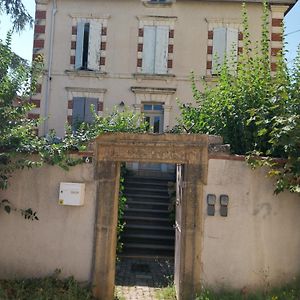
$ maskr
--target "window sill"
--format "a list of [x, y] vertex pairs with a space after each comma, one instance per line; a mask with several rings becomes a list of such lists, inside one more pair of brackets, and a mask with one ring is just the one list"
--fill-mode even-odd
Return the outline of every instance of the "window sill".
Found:
[[65, 70], [65, 73], [70, 76], [77, 77], [88, 77], [101, 78], [106, 77], [107, 73], [107, 72], [96, 71], [84, 70]]
[[201, 77], [207, 82], [218, 82], [219, 76], [217, 75], [209, 75]]
[[141, 79], [148, 80], [169, 80], [176, 77], [174, 74], [154, 74], [138, 73], [134, 73], [133, 75], [135, 79], [143, 80]]

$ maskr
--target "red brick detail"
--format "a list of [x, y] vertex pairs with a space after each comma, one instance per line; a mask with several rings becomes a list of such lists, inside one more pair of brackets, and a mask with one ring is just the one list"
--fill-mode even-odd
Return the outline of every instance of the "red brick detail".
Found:
[[208, 69], [212, 69], [212, 61], [207, 61], [207, 65], [206, 68]]
[[28, 114], [28, 118], [34, 120], [39, 119], [40, 115], [39, 114], [29, 113]]
[[275, 63], [271, 63], [271, 71], [276, 71], [277, 68], [277, 64]]
[[71, 49], [76, 49], [76, 41], [71, 41]]
[[101, 42], [100, 49], [102, 50], [106, 50], [106, 42]]
[[170, 70], [173, 66], [173, 60], [168, 60], [167, 66]]
[[213, 46], [207, 46], [207, 54], [212, 54], [213, 52]]
[[208, 31], [208, 39], [212, 40], [213, 38], [213, 31]]
[[243, 40], [243, 32], [239, 32], [238, 35], [238, 40], [241, 41]]
[[271, 55], [273, 56], [277, 56], [277, 54], [283, 49], [279, 48], [271, 48]]
[[73, 109], [73, 100], [69, 100], [68, 103], [68, 109]]
[[41, 49], [44, 48], [44, 40], [34, 40], [33, 48], [37, 48]]
[[173, 53], [174, 49], [174, 45], [173, 44], [169, 44], [171, 45], [168, 45], [168, 53]]
[[75, 63], [75, 56], [70, 56], [70, 64], [74, 65]]
[[282, 41], [282, 34], [280, 33], [272, 33], [271, 37], [271, 41]]
[[142, 67], [142, 59], [137, 59], [137, 67]]
[[45, 33], [45, 25], [40, 25], [36, 24], [34, 30], [35, 34], [36, 33], [42, 34]]
[[103, 102], [98, 102], [98, 109], [97, 107], [98, 111], [103, 111]]
[[67, 120], [68, 124], [70, 124], [71, 126], [72, 122], [72, 116], [67, 116]]
[[138, 33], [138, 34], [139, 37], [143, 37], [144, 33], [144, 32], [143, 28], [139, 28]]
[[169, 30], [169, 38], [174, 38], [174, 30]]
[[42, 87], [42, 85], [40, 84], [38, 84], [37, 83], [35, 92], [36, 94], [41, 93]]
[[273, 18], [272, 21], [272, 26], [275, 27], [281, 27], [283, 24], [283, 19], [279, 19]]
[[46, 11], [37, 10], [35, 13], [35, 19], [41, 20], [42, 19], [46, 19]]
[[36, 99], [30, 99], [29, 103], [30, 101], [30, 103], [35, 105], [36, 108], [40, 108], [40, 100]]
[[105, 36], [107, 35], [107, 27], [103, 27], [102, 30], [102, 35]]
[[238, 54], [242, 54], [243, 52], [243, 47], [238, 47]]
[[142, 52], [143, 50], [143, 45], [144, 44], [140, 43], [139, 42], [137, 50], [138, 52]]
[[104, 57], [100, 57], [100, 65], [105, 65], [106, 58]]
[[77, 35], [77, 26], [72, 26], [72, 35]]

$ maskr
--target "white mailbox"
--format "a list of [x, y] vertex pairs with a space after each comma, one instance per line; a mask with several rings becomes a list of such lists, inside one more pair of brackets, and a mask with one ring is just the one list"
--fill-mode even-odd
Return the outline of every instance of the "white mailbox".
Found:
[[71, 183], [61, 182], [60, 184], [59, 199], [59, 204], [62, 205], [81, 206], [84, 204], [85, 184], [81, 183]]

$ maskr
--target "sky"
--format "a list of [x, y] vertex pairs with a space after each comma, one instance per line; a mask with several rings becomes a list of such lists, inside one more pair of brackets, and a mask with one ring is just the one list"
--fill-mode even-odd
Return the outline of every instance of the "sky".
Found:
[[[297, 48], [300, 42], [300, 0], [297, 3], [293, 8], [287, 15], [285, 19], [286, 46], [288, 52], [286, 55], [287, 60], [290, 66], [292, 63], [292, 61], [296, 54]], [[21, 34], [14, 33], [12, 40], [12, 50], [19, 55], [24, 58], [30, 61], [32, 56], [33, 34], [33, 29], [28, 26]], [[0, 17], [0, 39], [5, 39], [6, 32], [11, 29], [11, 25], [10, 18], [3, 14]], [[34, 16], [35, 4], [35, 0], [23, 0], [24, 5], [32, 16]]]

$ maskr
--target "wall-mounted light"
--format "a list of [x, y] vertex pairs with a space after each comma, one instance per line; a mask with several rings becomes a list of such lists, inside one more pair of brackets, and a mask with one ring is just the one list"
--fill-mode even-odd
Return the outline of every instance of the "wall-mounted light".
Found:
[[125, 105], [124, 101], [121, 101], [119, 104], [120, 107], [124, 107]]
[[208, 194], [207, 197], [207, 204], [208, 204], [207, 208], [207, 212], [208, 216], [214, 216], [215, 214], [215, 209], [216, 199], [216, 195], [212, 194]]
[[220, 211], [220, 215], [224, 217], [227, 217], [228, 215], [228, 209], [229, 199], [228, 195], [220, 195], [220, 204], [221, 206]]

